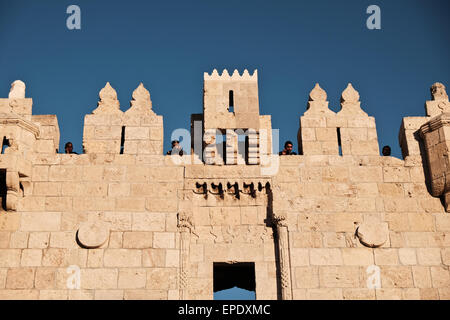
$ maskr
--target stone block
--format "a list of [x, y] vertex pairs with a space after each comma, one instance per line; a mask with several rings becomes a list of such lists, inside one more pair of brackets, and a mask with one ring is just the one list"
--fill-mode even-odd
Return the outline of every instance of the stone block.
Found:
[[68, 291], [66, 290], [40, 290], [39, 293], [39, 300], [67, 300], [68, 298]]
[[32, 289], [34, 286], [34, 282], [35, 270], [32, 268], [12, 268], [8, 270], [7, 274], [6, 287], [8, 289]]
[[123, 237], [123, 248], [130, 248], [141, 249], [150, 248], [152, 247], [153, 239], [153, 233], [151, 232], [140, 232], [135, 231], [131, 232], [124, 232]]
[[55, 289], [55, 285], [56, 273], [54, 268], [38, 268], [36, 269], [35, 282], [35, 288], [38, 289]]
[[33, 185], [33, 194], [39, 196], [60, 196], [61, 194], [61, 183], [59, 182], [35, 182]]
[[12, 290], [0, 290], [0, 300], [37, 300], [39, 296], [39, 291], [37, 290], [29, 290], [31, 289], [19, 290], [16, 289]]
[[412, 248], [400, 248], [398, 252], [399, 254], [400, 263], [403, 265], [417, 265], [416, 250]]
[[417, 254], [418, 264], [424, 266], [428, 266], [441, 265], [442, 262], [440, 250], [439, 248], [418, 248], [417, 250]]
[[293, 267], [308, 266], [309, 264], [309, 254], [308, 249], [298, 248], [292, 248], [290, 249], [291, 259], [291, 266]]
[[21, 260], [21, 266], [24, 267], [36, 267], [41, 266], [42, 256], [42, 250], [38, 249], [25, 249], [22, 251]]
[[435, 288], [449, 288], [450, 286], [450, 274], [448, 268], [443, 267], [439, 266], [440, 267], [432, 267], [430, 268], [431, 272], [432, 286]]
[[153, 247], [156, 248], [175, 248], [175, 233], [167, 232], [154, 232], [153, 235]]
[[177, 273], [175, 268], [148, 268], [147, 271], [147, 279], [146, 288], [156, 290], [162, 290], [177, 289]]
[[21, 256], [21, 250], [19, 249], [0, 249], [0, 268], [18, 267], [20, 266]]
[[143, 212], [141, 213], [133, 213], [133, 217], [132, 230], [135, 231], [165, 231], [165, 213], [157, 213]]
[[402, 289], [398, 288], [382, 288], [376, 290], [376, 294], [377, 300], [401, 300], [402, 298]]
[[98, 268], [103, 267], [103, 261], [104, 249], [90, 249], [88, 252], [87, 263], [87, 267], [92, 268]]
[[104, 267], [140, 267], [142, 264], [142, 251], [134, 249], [106, 249], [104, 255]]
[[138, 289], [135, 289], [131, 290], [125, 290], [124, 293], [124, 300], [167, 300], [168, 295], [168, 291], [166, 290], [152, 290]]
[[379, 248], [374, 250], [375, 259], [375, 263], [380, 266], [387, 265], [399, 265], [398, 253], [398, 249], [386, 248]]
[[319, 249], [313, 248], [315, 249], [310, 249], [310, 261], [311, 265], [342, 265], [343, 263], [342, 254], [340, 250], [338, 249]]
[[0, 249], [2, 249], [9, 248], [10, 240], [10, 232], [0, 231]]
[[343, 299], [346, 300], [375, 300], [376, 298], [375, 290], [373, 289], [360, 289], [356, 288], [356, 289], [349, 288], [347, 289], [343, 289]]
[[48, 181], [49, 177], [49, 166], [33, 166], [32, 177], [32, 181]]
[[21, 224], [20, 229], [23, 231], [57, 231], [60, 229], [61, 221], [61, 213], [57, 212], [45, 212], [39, 213], [27, 212], [22, 213]]
[[164, 249], [144, 249], [146, 250], [142, 250], [143, 260], [143, 266], [146, 267], [164, 267], [166, 263], [166, 250]]
[[120, 269], [119, 274], [118, 287], [121, 289], [144, 289], [146, 285], [147, 277], [147, 273], [145, 269], [139, 268], [127, 268], [125, 269]]
[[382, 182], [383, 178], [382, 171], [380, 167], [379, 167], [358, 166], [360, 167], [354, 167], [350, 168], [350, 180], [354, 182]]
[[349, 267], [336, 267], [324, 266], [319, 268], [320, 288], [356, 288], [360, 287], [359, 267], [355, 266]]
[[409, 288], [413, 287], [413, 280], [412, 271], [411, 267], [403, 266], [381, 266], [381, 280], [382, 288]]
[[341, 249], [342, 253], [343, 263], [344, 265], [353, 266], [368, 266], [373, 264], [374, 262], [373, 250], [372, 249], [364, 248], [345, 248]]
[[439, 293], [438, 289], [430, 288], [422, 288], [424, 289], [419, 289], [420, 291], [420, 296], [422, 300], [439, 300]]
[[122, 290], [95, 290], [95, 300], [123, 300], [124, 298], [124, 291]]
[[310, 300], [342, 300], [343, 298], [342, 293], [342, 289], [334, 288], [322, 288], [318, 289], [311, 289], [307, 290], [307, 299]]
[[317, 267], [297, 267], [296, 266], [294, 275], [295, 275], [294, 283], [296, 288], [319, 288], [319, 268]]
[[27, 248], [29, 233], [27, 232], [22, 232], [18, 231], [11, 234], [10, 241], [10, 248], [15, 248], [20, 249]]
[[134, 198], [123, 197], [119, 198], [116, 198], [116, 199], [115, 207], [117, 211], [140, 212], [145, 210], [145, 199], [143, 198]]

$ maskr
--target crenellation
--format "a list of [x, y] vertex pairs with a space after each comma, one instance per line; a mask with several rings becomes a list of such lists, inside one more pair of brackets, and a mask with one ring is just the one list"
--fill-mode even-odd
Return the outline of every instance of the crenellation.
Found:
[[[450, 219], [447, 213], [448, 187], [446, 181], [449, 130], [446, 109], [447, 97], [444, 86], [438, 83], [431, 88], [432, 100], [426, 103], [427, 116], [403, 118], [399, 137], [404, 160], [380, 155], [375, 120], [362, 110], [359, 94], [350, 83], [342, 93], [340, 111], [336, 113], [328, 108], [327, 93], [317, 83], [310, 93], [306, 111], [300, 119], [299, 142], [301, 155], [284, 156], [272, 155], [272, 128], [270, 115], [259, 115], [257, 71], [253, 74], [215, 70], [204, 75], [204, 113], [191, 116], [192, 140], [193, 156], [186, 154], [177, 161], [163, 153], [163, 118], [154, 112], [149, 92], [142, 83], [133, 91], [129, 110], [121, 111], [116, 92], [109, 83], [100, 91], [98, 108], [85, 117], [83, 136], [84, 154], [59, 154], [59, 129], [56, 116], [31, 114], [32, 99], [25, 97], [25, 86], [16, 81], [8, 99], [0, 99], [1, 129], [10, 145], [0, 157], [0, 167], [5, 187], [1, 197], [6, 206], [0, 213], [0, 299], [212, 299], [215, 274], [213, 263], [219, 262], [230, 267], [237, 263], [254, 264], [257, 299], [449, 299]], [[68, 266], [80, 267], [81, 287], [77, 289], [68, 288]], [[380, 267], [381, 289], [368, 288], [369, 267]], [[268, 174], [262, 172], [274, 157], [277, 169]]]

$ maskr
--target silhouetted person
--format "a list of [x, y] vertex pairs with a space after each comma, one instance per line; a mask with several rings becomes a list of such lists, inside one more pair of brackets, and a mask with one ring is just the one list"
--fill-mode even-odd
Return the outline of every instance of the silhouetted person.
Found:
[[180, 154], [178, 155], [183, 156], [183, 150], [180, 145], [178, 140], [174, 140], [173, 142], [172, 140], [172, 149], [167, 152], [167, 155], [171, 155], [172, 153], [176, 154]]
[[279, 155], [297, 155], [296, 153], [292, 151], [293, 147], [293, 143], [290, 141], [286, 141], [286, 142], [284, 146], [284, 150], [280, 152], [279, 151]]
[[382, 150], [383, 157], [384, 156], [390, 156], [391, 154], [391, 150], [390, 146], [384, 146]]
[[65, 153], [68, 154], [77, 154], [77, 153], [73, 151], [73, 144], [71, 142], [67, 142], [65, 145]]

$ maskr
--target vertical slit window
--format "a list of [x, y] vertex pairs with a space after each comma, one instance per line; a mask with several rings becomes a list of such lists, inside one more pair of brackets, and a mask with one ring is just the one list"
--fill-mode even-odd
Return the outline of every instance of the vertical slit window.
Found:
[[125, 126], [122, 126], [121, 137], [120, 152], [120, 154], [123, 154], [124, 153], [124, 149], [125, 135]]
[[341, 156], [343, 155], [342, 150], [341, 135], [340, 128], [337, 128], [337, 137], [338, 141], [339, 155]]
[[234, 112], [234, 95], [233, 90], [230, 90], [229, 93], [229, 112]]
[[6, 148], [8, 148], [10, 146], [9, 141], [6, 137], [3, 137], [1, 149], [1, 154], [4, 154]]

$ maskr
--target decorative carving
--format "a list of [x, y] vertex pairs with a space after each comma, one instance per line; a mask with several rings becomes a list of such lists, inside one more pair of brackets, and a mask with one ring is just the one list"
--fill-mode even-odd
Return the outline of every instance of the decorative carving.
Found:
[[188, 293], [187, 289], [189, 286], [189, 254], [191, 237], [191, 233], [187, 232], [187, 228], [184, 228], [184, 232], [181, 232], [180, 247], [180, 271], [179, 275], [180, 287], [180, 297], [184, 300], [188, 298]]
[[273, 212], [272, 215], [272, 221], [275, 226], [287, 227], [288, 226], [286, 216], [283, 214]]
[[8, 97], [10, 99], [24, 99], [25, 97], [25, 92], [26, 86], [24, 82], [20, 80], [16, 80], [11, 84], [11, 88]]
[[437, 82], [432, 85], [430, 89], [433, 102], [434, 101], [448, 101], [449, 99], [446, 91], [446, 87], [441, 83]]
[[152, 109], [152, 103], [149, 92], [141, 82], [138, 87], [134, 90], [132, 95], [132, 99], [130, 103], [131, 107], [124, 113], [128, 114], [139, 114], [156, 115]]
[[375, 220], [364, 221], [356, 230], [356, 235], [359, 239], [361, 243], [365, 246], [372, 248], [376, 248], [381, 246], [387, 241], [389, 233], [387, 223], [383, 223]]
[[320, 86], [318, 82], [315, 86], [310, 93], [309, 97], [309, 101], [327, 101], [327, 94], [325, 90], [323, 90]]
[[[443, 197], [446, 212], [450, 212], [450, 182], [448, 158], [449, 157], [447, 145], [450, 138], [445, 128], [450, 127], [450, 117], [449, 113], [441, 113], [436, 116], [420, 127], [420, 134], [425, 150], [428, 167], [428, 171], [431, 187], [431, 194], [435, 197]], [[432, 101], [426, 103], [437, 103]]]
[[278, 224], [277, 227], [279, 259], [281, 280], [282, 289], [281, 291], [283, 300], [291, 300], [292, 298], [291, 280], [290, 267], [289, 240], [288, 242], [288, 231], [287, 227], [280, 224]]
[[236, 234], [234, 228], [230, 226], [226, 226], [225, 228], [225, 232], [224, 233], [222, 229], [222, 234], [224, 242], [227, 243], [232, 243], [236, 236]]
[[318, 115], [316, 114], [325, 115], [334, 115], [335, 113], [328, 108], [327, 94], [325, 90], [322, 89], [318, 83], [316, 83], [315, 87], [311, 90], [308, 101], [307, 108], [305, 115]]
[[355, 103], [359, 102], [360, 96], [358, 92], [353, 87], [351, 83], [349, 83], [347, 87], [343, 92], [341, 98], [341, 102], [346, 102]]
[[281, 271], [281, 282], [282, 288], [289, 288], [290, 284], [290, 280], [289, 271], [284, 268]]
[[100, 89], [99, 96], [100, 99], [98, 103], [98, 107], [93, 111], [93, 114], [122, 114], [122, 111], [120, 109], [120, 104], [117, 98], [117, 93], [114, 88], [113, 89], [108, 81], [104, 88]]
[[81, 224], [81, 225], [77, 232], [77, 240], [78, 244], [82, 247], [91, 249], [100, 247], [108, 240], [109, 236], [109, 226], [105, 222], [99, 221], [95, 221], [93, 222], [88, 222]]
[[224, 69], [221, 75], [220, 76], [218, 72], [215, 68], [210, 75], [206, 72], [204, 74], [204, 80], [223, 80], [221, 81], [228, 80], [226, 81], [234, 80], [238, 80], [243, 81], [241, 80], [252, 81], [257, 81], [257, 71], [256, 69], [252, 75], [249, 74], [249, 73], [247, 69], [246, 68], [241, 76], [238, 71], [239, 70], [234, 70], [232, 75], [230, 76], [227, 69]]
[[191, 210], [180, 210], [180, 211], [178, 214], [178, 228], [179, 228], [183, 231], [191, 231], [193, 226], [193, 218]]
[[368, 115], [361, 109], [360, 96], [358, 92], [353, 87], [351, 83], [349, 83], [346, 89], [342, 92], [341, 99], [341, 109], [338, 113], [338, 115], [351, 116], [362, 116], [367, 117]]

